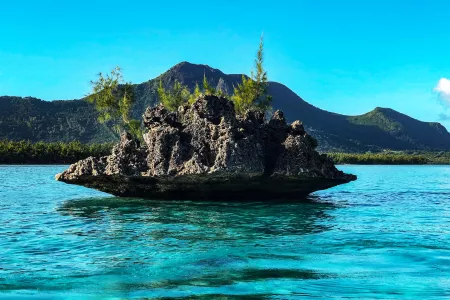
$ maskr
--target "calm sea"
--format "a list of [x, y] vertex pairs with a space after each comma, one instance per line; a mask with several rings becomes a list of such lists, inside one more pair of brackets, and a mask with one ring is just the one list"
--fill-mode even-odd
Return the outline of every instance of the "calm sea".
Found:
[[0, 166], [0, 299], [259, 299], [356, 298], [407, 299], [450, 298], [450, 166], [339, 166], [342, 170], [358, 175], [358, 181], [321, 192], [295, 202], [275, 203], [234, 203], [160, 202], [137, 199], [121, 199], [81, 187], [68, 185], [54, 181], [54, 175], [67, 166]]

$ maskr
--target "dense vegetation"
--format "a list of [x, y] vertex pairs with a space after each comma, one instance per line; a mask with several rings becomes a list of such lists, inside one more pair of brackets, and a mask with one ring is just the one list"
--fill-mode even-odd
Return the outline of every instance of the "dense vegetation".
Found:
[[358, 154], [356, 153], [329, 153], [328, 156], [337, 164], [361, 164], [365, 165], [372, 164], [400, 165], [417, 164], [427, 164], [428, 160], [423, 156], [400, 154], [371, 153]]
[[428, 161], [429, 164], [450, 164], [450, 152], [446, 151], [402, 151], [405, 155], [420, 156], [425, 157]]
[[328, 153], [328, 156], [337, 164], [379, 164], [396, 165], [419, 164], [450, 164], [450, 152], [441, 152], [419, 151], [384, 151], [386, 152], [374, 153]]
[[81, 100], [55, 101], [44, 101], [34, 98], [6, 97], [0, 97], [0, 139], [6, 139], [18, 141], [23, 140], [53, 142], [68, 142], [77, 140], [83, 143], [97, 143], [110, 142], [116, 140], [115, 133], [105, 124], [100, 124], [97, 120], [98, 114], [88, 102]]
[[66, 143], [60, 142], [48, 143], [40, 142], [34, 143], [27, 141], [18, 141], [0, 140], [0, 164], [67, 164], [72, 163], [90, 156], [98, 157], [107, 155], [111, 153], [112, 144], [108, 143], [100, 144], [83, 144], [77, 141]]

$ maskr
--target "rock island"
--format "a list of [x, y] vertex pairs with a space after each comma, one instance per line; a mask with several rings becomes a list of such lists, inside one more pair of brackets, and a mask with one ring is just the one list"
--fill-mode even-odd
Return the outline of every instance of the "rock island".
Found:
[[356, 176], [337, 170], [333, 163], [327, 156], [316, 151], [317, 143], [313, 137], [306, 133], [300, 120], [287, 124], [282, 112], [276, 110], [267, 122], [264, 113], [249, 111], [243, 116], [237, 116], [232, 102], [222, 97], [201, 95], [193, 104], [181, 106], [177, 111], [171, 112], [161, 105], [145, 110], [143, 121], [146, 129], [142, 143], [127, 133], [123, 133], [118, 144], [113, 147], [111, 155], [103, 157], [89, 157], [72, 165], [64, 172], [56, 175], [56, 179], [65, 183], [85, 186], [118, 196], [171, 200], [239, 201], [244, 200], [300, 200], [311, 193], [356, 180]]

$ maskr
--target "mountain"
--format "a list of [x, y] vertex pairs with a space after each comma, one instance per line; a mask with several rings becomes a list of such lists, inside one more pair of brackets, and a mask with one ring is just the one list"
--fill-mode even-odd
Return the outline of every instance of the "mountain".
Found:
[[[440, 124], [419, 121], [389, 108], [377, 108], [370, 112], [359, 116], [347, 116], [326, 111], [309, 104], [287, 87], [277, 82], [269, 82], [269, 92], [273, 97], [273, 109], [282, 109], [288, 121], [301, 120], [310, 134], [319, 140], [319, 151], [341, 151], [350, 152], [375, 151], [384, 149], [403, 150], [419, 149], [424, 150], [450, 150], [450, 133]], [[0, 139], [5, 138], [14, 140], [27, 139], [34, 141], [64, 141], [79, 140], [83, 142], [101, 142], [115, 140], [115, 135], [104, 125], [96, 122], [96, 113], [91, 105], [82, 100], [60, 101], [44, 101], [33, 98], [0, 97]], [[132, 113], [139, 119], [147, 106], [153, 106], [158, 103], [157, 89], [160, 79], [168, 89], [176, 79], [193, 90], [196, 83], [201, 83], [205, 73], [211, 85], [231, 94], [234, 86], [241, 81], [242, 74], [225, 74], [219, 70], [208, 66], [183, 62], [176, 65], [158, 77], [143, 83], [135, 85], [135, 93], [137, 101]]]

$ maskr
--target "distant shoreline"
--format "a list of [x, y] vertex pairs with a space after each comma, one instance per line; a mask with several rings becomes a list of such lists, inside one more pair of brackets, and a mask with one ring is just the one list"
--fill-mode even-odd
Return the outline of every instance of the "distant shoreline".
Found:
[[342, 164], [355, 165], [450, 165], [450, 152], [438, 151], [383, 151], [385, 152], [371, 153], [328, 153], [327, 155], [332, 159], [335, 164], [344, 165]]
[[[71, 142], [39, 142], [0, 140], [0, 165], [69, 165], [90, 156], [98, 157], [110, 155], [114, 143], [106, 143], [102, 144], [96, 143], [84, 144], [77, 141]], [[386, 150], [382, 152], [351, 153], [339, 152], [331, 152], [325, 153], [332, 159], [335, 164], [342, 165], [450, 165], [450, 151], [440, 151], [410, 150], [400, 151]]]
[[99, 157], [109, 155], [113, 146], [113, 143], [95, 144], [84, 144], [77, 141], [69, 142], [52, 142], [48, 143], [44, 142], [16, 141], [4, 140], [0, 140], [0, 165], [11, 165], [15, 164], [20, 165], [38, 165], [61, 164], [71, 164], [88, 157], [91, 156]]

